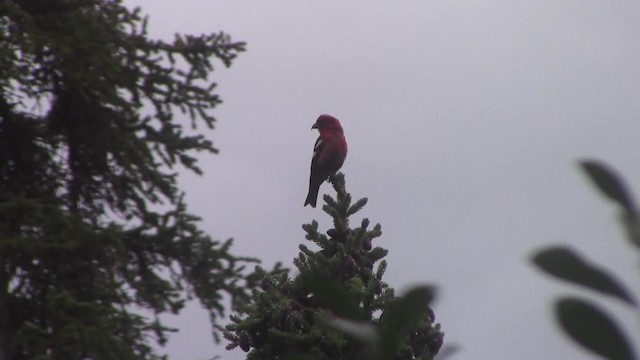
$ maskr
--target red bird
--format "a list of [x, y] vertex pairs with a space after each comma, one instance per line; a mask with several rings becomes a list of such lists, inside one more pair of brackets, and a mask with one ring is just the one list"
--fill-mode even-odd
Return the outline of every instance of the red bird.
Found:
[[319, 189], [322, 183], [337, 172], [343, 164], [347, 154], [348, 147], [339, 120], [332, 116], [324, 114], [320, 116], [312, 127], [312, 129], [318, 129], [320, 135], [315, 143], [313, 156], [311, 164], [311, 168], [309, 186], [309, 191], [304, 206], [309, 205], [316, 207]]

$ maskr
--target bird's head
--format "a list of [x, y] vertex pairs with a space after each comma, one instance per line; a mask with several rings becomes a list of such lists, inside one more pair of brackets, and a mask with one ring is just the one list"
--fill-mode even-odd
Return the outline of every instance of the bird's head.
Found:
[[326, 131], [337, 131], [342, 132], [342, 128], [340, 123], [338, 119], [330, 115], [324, 114], [319, 116], [317, 120], [312, 127], [312, 129], [317, 129], [321, 132]]

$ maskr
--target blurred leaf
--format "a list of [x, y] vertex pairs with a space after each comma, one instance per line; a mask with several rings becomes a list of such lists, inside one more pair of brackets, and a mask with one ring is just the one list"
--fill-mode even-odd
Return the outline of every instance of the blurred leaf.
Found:
[[617, 203], [622, 207], [623, 211], [621, 218], [627, 232], [627, 236], [636, 246], [640, 247], [640, 221], [632, 194], [627, 189], [622, 177], [604, 163], [592, 160], [585, 160], [580, 162], [580, 165], [592, 181], [605, 196]]
[[633, 214], [625, 212], [621, 215], [621, 220], [624, 226], [628, 237], [634, 245], [640, 247], [640, 219], [637, 214]]
[[633, 198], [628, 191], [624, 182], [619, 175], [605, 163], [593, 160], [585, 160], [580, 161], [580, 165], [592, 181], [605, 196], [618, 203], [628, 214], [636, 214], [636, 210]]
[[379, 342], [379, 337], [374, 325], [369, 322], [356, 321], [337, 318], [327, 319], [327, 323], [333, 327], [371, 346], [373, 346]]
[[405, 295], [390, 305], [381, 316], [381, 323], [382, 327], [381, 338], [381, 351], [383, 359], [391, 359], [398, 349], [401, 341], [407, 334], [408, 330], [422, 319], [430, 312], [429, 305], [433, 300], [435, 296], [435, 288], [428, 286], [420, 286], [412, 289]]
[[596, 266], [585, 261], [571, 250], [565, 247], [558, 246], [546, 249], [539, 252], [532, 257], [533, 263], [537, 265], [540, 269], [557, 278], [571, 282], [575, 284], [584, 286], [596, 291], [618, 298], [629, 304], [634, 306], [637, 304], [631, 295], [616, 278]]
[[337, 280], [326, 274], [319, 272], [304, 274], [303, 280], [306, 286], [313, 291], [313, 292], [325, 306], [337, 315], [351, 319], [359, 319], [360, 310], [353, 299]]
[[610, 317], [597, 307], [585, 301], [575, 298], [563, 298], [557, 302], [555, 307], [556, 317], [564, 331], [575, 341], [587, 349], [608, 359], [619, 360], [635, 359], [634, 353], [629, 343], [615, 322], [609, 318]]

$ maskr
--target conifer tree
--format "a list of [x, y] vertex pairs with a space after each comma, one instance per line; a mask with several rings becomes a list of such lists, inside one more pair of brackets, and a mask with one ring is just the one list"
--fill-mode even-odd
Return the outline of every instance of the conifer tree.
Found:
[[179, 312], [188, 299], [197, 299], [208, 311], [215, 328], [219, 328], [225, 293], [236, 300], [245, 298], [243, 260], [228, 252], [232, 243], [215, 241], [198, 229], [198, 218], [187, 212], [183, 193], [177, 188], [177, 171], [182, 168], [200, 173], [194, 153], [216, 153], [216, 148], [195, 126], [213, 127], [212, 108], [221, 102], [209, 77], [215, 60], [227, 66], [245, 46], [223, 33], [200, 35], [177, 35], [173, 42], [150, 39], [146, 32], [147, 19], [138, 9], [130, 10], [116, 0], [11, 0], [0, 2], [0, 360], [45, 359], [154, 359], [160, 357], [153, 345], [165, 343], [169, 329], [161, 322], [161, 314]]
[[394, 294], [394, 290], [382, 280], [387, 264], [383, 259], [388, 251], [372, 244], [382, 234], [379, 223], [371, 229], [369, 220], [365, 218], [358, 227], [350, 227], [350, 218], [365, 206], [367, 198], [353, 202], [345, 189], [344, 175], [339, 173], [331, 179], [337, 194], [336, 200], [325, 194], [326, 205], [322, 208], [333, 220], [333, 228], [323, 234], [318, 231], [318, 221], [303, 225], [307, 239], [320, 248], [315, 250], [303, 244], [300, 245], [300, 253], [294, 261], [296, 275], [281, 268], [268, 273], [258, 267], [261, 278], [261, 287], [253, 291], [252, 300], [241, 307], [239, 316], [232, 315], [232, 323], [227, 326], [225, 336], [230, 342], [228, 349], [239, 347], [247, 353], [247, 360], [284, 359], [432, 359], [442, 345], [443, 337], [439, 324], [434, 324], [434, 314], [424, 300], [429, 297], [418, 297], [417, 311], [407, 314], [402, 308], [410, 303]]

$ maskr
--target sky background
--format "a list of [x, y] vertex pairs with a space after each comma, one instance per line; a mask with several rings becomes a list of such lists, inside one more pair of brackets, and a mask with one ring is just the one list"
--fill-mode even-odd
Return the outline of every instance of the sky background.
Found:
[[[259, 257], [267, 269], [279, 260], [289, 267], [305, 237], [301, 225], [317, 218], [325, 231], [331, 224], [322, 210], [302, 207], [307, 191], [310, 159], [317, 132], [309, 130], [320, 113], [332, 114], [341, 120], [350, 149], [344, 167], [348, 190], [354, 198], [367, 197], [370, 203], [351, 220], [355, 225], [363, 216], [382, 225], [383, 235], [376, 244], [389, 250], [386, 281], [399, 292], [421, 282], [440, 287], [434, 311], [445, 332], [445, 343], [462, 347], [451, 359], [596, 359], [571, 343], [556, 328], [550, 311], [553, 298], [563, 294], [592, 295], [549, 279], [532, 267], [527, 259], [538, 248], [559, 243], [570, 244], [582, 254], [612, 270], [639, 295], [637, 255], [625, 241], [613, 206], [596, 193], [575, 165], [579, 158], [596, 158], [609, 162], [640, 190], [640, 85], [640, 1], [592, 0], [481, 1], [476, 0], [366, 1], [126, 0], [125, 5], [139, 6], [150, 16], [149, 35], [170, 40], [175, 32], [196, 34], [224, 31], [249, 45], [229, 70], [219, 64], [213, 75], [224, 103], [215, 109], [216, 129], [209, 134], [221, 154], [203, 158], [204, 177], [186, 174], [180, 179], [191, 211], [203, 217], [202, 228], [215, 239], [235, 238], [235, 254]], [[171, 338], [166, 350], [173, 360], [203, 360], [219, 354], [224, 359], [244, 359], [244, 352], [228, 352], [212, 342], [206, 313], [193, 304], [179, 316], [166, 319], [182, 330]], [[597, 301], [622, 319], [626, 330], [638, 334], [638, 317], [617, 301], [597, 297]], [[325, 183], [320, 194], [332, 191]]]

